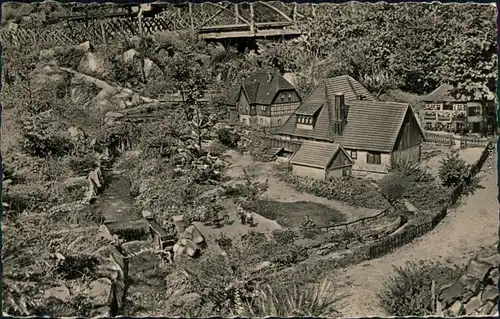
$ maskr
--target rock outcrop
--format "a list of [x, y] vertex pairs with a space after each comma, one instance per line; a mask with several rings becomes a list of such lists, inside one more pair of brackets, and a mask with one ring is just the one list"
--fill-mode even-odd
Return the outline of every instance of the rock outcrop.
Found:
[[497, 285], [499, 278], [499, 272], [498, 268], [500, 260], [500, 256], [496, 254], [488, 258], [482, 258], [472, 259], [469, 263], [464, 274], [455, 282], [442, 287], [439, 292], [437, 305], [438, 315], [443, 316], [447, 315], [452, 316], [458, 316], [465, 315], [469, 316], [484, 315], [493, 315], [497, 311], [496, 307], [499, 296]]

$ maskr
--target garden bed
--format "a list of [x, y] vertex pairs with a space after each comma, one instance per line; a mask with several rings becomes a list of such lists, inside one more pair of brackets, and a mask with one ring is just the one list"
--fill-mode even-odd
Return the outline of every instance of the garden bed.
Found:
[[326, 226], [346, 221], [345, 216], [340, 212], [326, 205], [312, 202], [282, 202], [266, 200], [256, 200], [245, 205], [244, 206], [245, 209], [252, 211], [268, 219], [274, 220], [284, 227], [294, 228], [297, 227], [301, 227], [307, 215], [317, 226]]

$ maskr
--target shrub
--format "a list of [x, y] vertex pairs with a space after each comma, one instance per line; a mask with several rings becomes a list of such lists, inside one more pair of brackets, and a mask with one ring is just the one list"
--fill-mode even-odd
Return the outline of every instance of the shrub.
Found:
[[464, 159], [462, 159], [457, 151], [453, 151], [447, 154], [440, 162], [439, 172], [439, 176], [443, 185], [449, 187], [453, 187], [458, 185], [462, 182], [469, 184], [471, 179], [470, 178], [470, 165], [467, 164]]
[[273, 238], [278, 244], [284, 245], [293, 243], [293, 242], [297, 236], [296, 235], [292, 230], [276, 230], [272, 232]]
[[410, 262], [407, 262], [404, 267], [395, 267], [395, 275], [390, 278], [384, 285], [384, 289], [378, 296], [382, 307], [392, 316], [424, 316], [433, 314], [436, 309], [432, 309], [432, 293], [431, 289], [432, 281], [435, 281], [437, 287], [456, 279], [461, 275], [460, 270], [440, 265]]
[[285, 285], [279, 282], [267, 285], [258, 291], [258, 296], [248, 303], [244, 304], [244, 315], [251, 317], [265, 317], [270, 316], [274, 317], [325, 316], [330, 316], [338, 313], [334, 309], [336, 304], [340, 299], [334, 290], [333, 284], [329, 281], [325, 279], [322, 283], [318, 283], [302, 285], [296, 283]]
[[407, 176], [399, 172], [395, 171], [388, 174], [379, 182], [379, 186], [381, 194], [392, 203], [397, 201], [404, 197], [409, 189], [414, 185], [413, 181]]
[[293, 175], [289, 164], [278, 164], [275, 168], [277, 178], [290, 185], [299, 192], [305, 192], [320, 197], [345, 202], [355, 207], [364, 207], [376, 209], [382, 209], [387, 207], [387, 202], [377, 189], [366, 180], [350, 177], [337, 178], [329, 181], [314, 180]]
[[76, 175], [81, 176], [88, 174], [90, 171], [97, 167], [97, 161], [95, 156], [91, 155], [88, 155], [84, 156], [71, 156], [68, 163], [71, 169]]
[[228, 148], [233, 148], [237, 147], [238, 143], [241, 139], [240, 135], [236, 132], [228, 128], [222, 128], [217, 131], [217, 137], [220, 142], [225, 146], [230, 147]]

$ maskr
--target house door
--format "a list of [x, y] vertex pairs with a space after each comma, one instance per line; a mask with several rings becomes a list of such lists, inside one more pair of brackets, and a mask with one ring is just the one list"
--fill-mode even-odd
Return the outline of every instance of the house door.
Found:
[[472, 124], [472, 133], [480, 133], [481, 125], [481, 123], [479, 122], [475, 122], [473, 123]]

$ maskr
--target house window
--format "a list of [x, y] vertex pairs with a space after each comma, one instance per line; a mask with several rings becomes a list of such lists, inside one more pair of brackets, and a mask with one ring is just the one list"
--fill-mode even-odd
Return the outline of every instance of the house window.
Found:
[[264, 119], [260, 118], [260, 124], [263, 124], [263, 120]]
[[283, 120], [279, 119], [278, 119], [277, 123], [278, 121], [278, 126], [281, 126], [282, 125], [282, 121]]
[[266, 112], [264, 111], [266, 111], [266, 106], [264, 105], [262, 105], [262, 111]]
[[444, 105], [443, 103], [443, 107], [442, 110], [453, 110], [453, 105], [451, 104], [445, 103]]
[[291, 100], [292, 96], [290, 92], [288, 95], [288, 100]]
[[311, 124], [311, 120], [313, 120], [311, 118], [307, 118], [307, 124]]
[[469, 107], [468, 110], [468, 115], [469, 117], [480, 116], [481, 114], [481, 108], [478, 106], [474, 106], [476, 107]]
[[298, 118], [299, 123], [303, 123], [303, 118], [301, 117]]
[[367, 163], [370, 164], [376, 164], [380, 165], [381, 163], [381, 154], [379, 153], [372, 152], [368, 152], [367, 155]]
[[350, 154], [352, 159], [357, 159], [357, 151], [353, 150], [350, 152]]
[[282, 101], [283, 99], [284, 101], [285, 96], [283, 93], [281, 96]]

